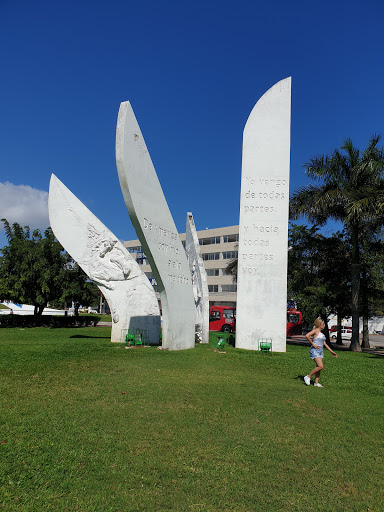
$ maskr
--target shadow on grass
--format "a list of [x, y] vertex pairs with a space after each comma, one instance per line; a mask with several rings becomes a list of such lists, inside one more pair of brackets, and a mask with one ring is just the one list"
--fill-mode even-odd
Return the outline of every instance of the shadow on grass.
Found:
[[73, 335], [69, 337], [71, 338], [84, 339], [110, 339], [110, 336], [99, 336], [81, 335]]

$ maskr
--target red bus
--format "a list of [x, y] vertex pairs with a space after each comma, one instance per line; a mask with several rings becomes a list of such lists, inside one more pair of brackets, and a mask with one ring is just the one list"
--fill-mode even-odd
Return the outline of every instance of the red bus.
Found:
[[[227, 332], [236, 332], [236, 307], [232, 306], [211, 306], [210, 311], [209, 326], [209, 330]], [[287, 336], [302, 334], [302, 313], [293, 308], [287, 308]]]
[[294, 308], [287, 308], [287, 336], [301, 335], [302, 333], [302, 313]]

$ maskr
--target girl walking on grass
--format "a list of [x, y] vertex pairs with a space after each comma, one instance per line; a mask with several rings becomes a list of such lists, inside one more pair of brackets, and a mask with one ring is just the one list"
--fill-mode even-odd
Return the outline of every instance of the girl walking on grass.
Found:
[[306, 334], [307, 340], [311, 343], [310, 354], [311, 359], [313, 359], [316, 365], [314, 369], [310, 373], [304, 377], [304, 381], [306, 385], [310, 385], [312, 375], [315, 375], [315, 381], [314, 386], [319, 387], [323, 387], [319, 382], [320, 373], [323, 368], [323, 346], [332, 353], [334, 357], [338, 357], [336, 353], [328, 346], [325, 340], [326, 339], [325, 335], [321, 332], [325, 327], [324, 321], [320, 317], [315, 319], [313, 330]]

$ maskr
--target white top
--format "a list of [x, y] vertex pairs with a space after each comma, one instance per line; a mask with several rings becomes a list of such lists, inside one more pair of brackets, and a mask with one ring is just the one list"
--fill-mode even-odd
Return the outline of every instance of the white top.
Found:
[[313, 339], [313, 344], [316, 344], [319, 348], [323, 348], [324, 344], [324, 340], [326, 339], [325, 335], [321, 332], [317, 335], [317, 337]]

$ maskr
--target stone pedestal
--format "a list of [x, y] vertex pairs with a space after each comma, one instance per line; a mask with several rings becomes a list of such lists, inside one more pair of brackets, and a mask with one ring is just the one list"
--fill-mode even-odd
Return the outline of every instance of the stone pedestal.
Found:
[[259, 339], [272, 339], [274, 352], [286, 352], [287, 270], [289, 186], [291, 78], [287, 78], [276, 84], [264, 94], [252, 110], [244, 130], [239, 232], [236, 336], [236, 347], [257, 350]]

